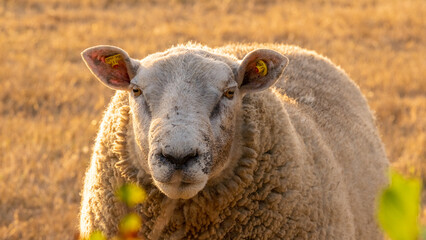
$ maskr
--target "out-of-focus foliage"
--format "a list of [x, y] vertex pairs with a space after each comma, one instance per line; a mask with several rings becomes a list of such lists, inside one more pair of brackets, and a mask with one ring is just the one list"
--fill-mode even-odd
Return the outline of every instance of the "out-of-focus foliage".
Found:
[[127, 206], [131, 207], [135, 206], [135, 205], [143, 202], [146, 198], [146, 192], [141, 188], [137, 185], [133, 183], [127, 183], [120, 187], [116, 194], [120, 200], [126, 204]]
[[121, 221], [119, 226], [120, 234], [124, 239], [135, 238], [137, 237], [137, 234], [142, 224], [141, 217], [135, 213], [131, 213], [131, 214], [126, 215]]
[[[133, 183], [127, 183], [120, 187], [116, 194], [119, 199], [126, 205], [131, 208], [140, 203], [144, 202], [146, 198], [146, 193], [144, 189]], [[141, 217], [137, 214], [132, 212], [124, 216], [121, 220], [119, 227], [119, 234], [118, 239], [127, 240], [136, 240], [138, 232], [142, 224]]]
[[91, 233], [89, 239], [87, 240], [107, 240], [104, 234], [100, 231], [96, 231]]
[[382, 193], [379, 199], [378, 214], [378, 219], [381, 226], [387, 234], [392, 240], [414, 240], [418, 239], [419, 233], [419, 225], [418, 221], [420, 206], [420, 200], [421, 184], [418, 179], [406, 179], [401, 175], [393, 171], [390, 172], [391, 179], [391, 183]]
[[[112, 238], [115, 240], [137, 240], [138, 232], [142, 225], [142, 221], [140, 216], [136, 213], [130, 212], [121, 219], [119, 226], [119, 235]], [[146, 198], [146, 194], [145, 190], [134, 183], [125, 183], [117, 190], [116, 195], [118, 199], [131, 208], [140, 203], [144, 202]], [[94, 231], [90, 236], [90, 240], [106, 240], [106, 239], [102, 232], [98, 231]]]
[[421, 239], [426, 240], [426, 228], [424, 225], [422, 229]]

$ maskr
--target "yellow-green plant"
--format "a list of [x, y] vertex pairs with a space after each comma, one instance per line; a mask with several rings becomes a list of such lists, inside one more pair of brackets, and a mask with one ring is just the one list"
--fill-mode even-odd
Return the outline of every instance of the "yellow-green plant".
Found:
[[133, 207], [138, 204], [143, 202], [146, 198], [146, 194], [144, 190], [137, 185], [132, 183], [128, 183], [119, 188], [116, 194], [119, 199], [123, 202], [129, 207]]
[[[136, 184], [132, 183], [127, 183], [120, 187], [116, 193], [117, 197], [126, 204], [128, 208], [132, 208], [138, 204], [143, 202], [146, 198], [146, 192]], [[128, 240], [136, 240], [138, 232], [142, 224], [141, 217], [137, 214], [131, 212], [123, 217], [120, 222], [119, 229], [119, 239]]]
[[126, 215], [126, 216], [122, 218], [119, 227], [120, 235], [121, 239], [127, 240], [136, 239], [137, 239], [137, 235], [140, 228], [142, 224], [140, 216], [135, 213], [131, 213]]
[[104, 234], [100, 231], [95, 231], [91, 233], [88, 240], [106, 240], [106, 238]]
[[391, 240], [416, 240], [419, 236], [419, 225], [418, 220], [420, 208], [420, 198], [421, 184], [419, 179], [407, 179], [395, 172], [391, 171], [390, 173], [391, 183], [381, 194], [378, 200], [378, 215], [377, 213], [379, 224]]
[[[121, 200], [130, 209], [130, 213], [124, 216], [121, 220], [119, 226], [119, 235], [113, 238], [115, 240], [138, 240], [137, 235], [139, 230], [142, 225], [141, 217], [137, 214], [131, 211], [133, 207], [140, 203], [144, 202], [147, 196], [145, 191], [140, 187], [136, 184], [132, 183], [128, 183], [123, 185], [117, 190], [116, 194], [117, 198]], [[87, 240], [107, 240], [104, 234], [100, 231], [93, 231]]]

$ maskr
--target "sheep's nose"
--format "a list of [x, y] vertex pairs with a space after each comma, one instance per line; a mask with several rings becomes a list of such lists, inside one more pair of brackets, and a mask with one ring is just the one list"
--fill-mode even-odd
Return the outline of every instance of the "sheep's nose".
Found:
[[161, 159], [165, 161], [169, 162], [175, 165], [178, 169], [180, 168], [192, 160], [195, 160], [197, 157], [198, 159], [198, 152], [196, 151], [192, 152], [188, 154], [184, 154], [183, 157], [174, 155], [170, 153], [166, 153], [163, 151], [160, 156]]

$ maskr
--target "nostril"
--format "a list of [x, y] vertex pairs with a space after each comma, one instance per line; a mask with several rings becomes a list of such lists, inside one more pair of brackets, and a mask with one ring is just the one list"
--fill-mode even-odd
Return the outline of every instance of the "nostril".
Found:
[[174, 157], [168, 154], [166, 154], [162, 152], [161, 155], [163, 158], [168, 159], [174, 159]]
[[196, 152], [193, 153], [186, 156], [182, 159], [185, 163], [192, 159], [194, 159], [198, 157], [198, 153]]
[[160, 158], [164, 161], [166, 161], [172, 163], [176, 164], [174, 163], [178, 162], [178, 159], [177, 159], [173, 156], [169, 154], [166, 154], [162, 152], [160, 156]]
[[198, 158], [198, 154], [195, 150], [195, 152], [185, 155], [187, 156], [181, 157], [173, 156], [173, 155], [162, 152], [159, 157], [164, 161], [166, 161], [176, 165], [183, 165], [192, 160]]

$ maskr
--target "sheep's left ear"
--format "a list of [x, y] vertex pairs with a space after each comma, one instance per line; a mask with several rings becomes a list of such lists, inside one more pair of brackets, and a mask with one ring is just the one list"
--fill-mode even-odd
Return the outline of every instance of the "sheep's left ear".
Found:
[[239, 66], [237, 75], [236, 79], [239, 85], [240, 91], [243, 94], [250, 92], [254, 92], [259, 91], [266, 89], [275, 83], [279, 78], [283, 72], [289, 61], [288, 58], [277, 52], [269, 49], [259, 49], [251, 52], [246, 55]]
[[129, 90], [130, 82], [135, 76], [140, 65], [138, 61], [131, 58], [129, 56], [124, 50], [114, 46], [101, 45], [86, 49], [81, 54], [84, 61], [93, 74], [105, 85], [115, 90]]

